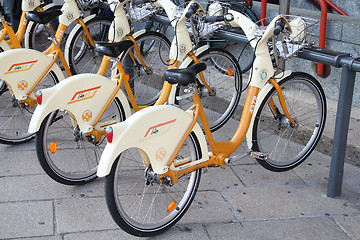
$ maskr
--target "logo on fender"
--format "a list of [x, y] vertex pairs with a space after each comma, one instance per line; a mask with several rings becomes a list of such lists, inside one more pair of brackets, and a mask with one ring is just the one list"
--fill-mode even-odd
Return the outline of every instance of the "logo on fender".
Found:
[[28, 87], [28, 83], [24, 80], [22, 80], [18, 82], [18, 89], [23, 91], [27, 89]]
[[[171, 125], [168, 125], [176, 121], [176, 119], [174, 119], [163, 123], [158, 124], [153, 126], [148, 129], [144, 137], [145, 139], [148, 136], [153, 136], [158, 134], [162, 131], [160, 130], [165, 130], [164, 127], [169, 127]], [[169, 128], [165, 128], [167, 129]]]
[[164, 148], [160, 148], [156, 151], [155, 156], [156, 160], [160, 161], [160, 162], [164, 160], [166, 156], [166, 150]]
[[13, 64], [8, 70], [5, 74], [8, 74], [22, 71], [26, 71], [30, 70], [33, 66], [38, 60], [33, 61], [25, 62], [21, 63]]
[[72, 98], [70, 102], [67, 103], [70, 104], [81, 101], [88, 99], [93, 98], [96, 93], [101, 87], [102, 86], [97, 86], [99, 87], [96, 87], [80, 91], [76, 92]]
[[82, 113], [82, 118], [84, 122], [87, 122], [91, 120], [92, 118], [92, 112], [89, 110], [87, 110]]

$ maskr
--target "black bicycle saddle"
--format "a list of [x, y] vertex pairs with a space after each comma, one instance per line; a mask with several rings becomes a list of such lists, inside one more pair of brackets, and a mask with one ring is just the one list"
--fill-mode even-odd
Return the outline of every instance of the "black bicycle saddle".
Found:
[[164, 75], [164, 80], [170, 83], [171, 84], [178, 84], [181, 86], [185, 86], [191, 83], [195, 83], [196, 81], [196, 74], [206, 69], [206, 64], [202, 62], [194, 65], [190, 67], [182, 69], [171, 69], [166, 71]]
[[98, 54], [105, 55], [111, 57], [117, 57], [129, 48], [133, 46], [135, 44], [130, 40], [123, 40], [125, 41], [115, 42], [117, 43], [100, 42], [95, 44], [95, 49], [100, 53]]

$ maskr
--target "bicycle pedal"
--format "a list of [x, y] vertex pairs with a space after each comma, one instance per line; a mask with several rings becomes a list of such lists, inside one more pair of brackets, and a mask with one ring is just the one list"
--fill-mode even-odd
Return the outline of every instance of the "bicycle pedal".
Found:
[[250, 156], [251, 156], [257, 159], [261, 160], [265, 160], [269, 157], [265, 154], [260, 152], [250, 152]]

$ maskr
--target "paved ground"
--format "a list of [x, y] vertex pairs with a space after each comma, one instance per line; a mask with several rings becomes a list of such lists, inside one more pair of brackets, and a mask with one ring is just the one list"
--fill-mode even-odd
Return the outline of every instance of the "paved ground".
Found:
[[[326, 197], [330, 162], [330, 156], [315, 151], [304, 164], [286, 173], [275, 173], [267, 171], [250, 158], [246, 157], [226, 168], [213, 168], [202, 175], [200, 186], [194, 202], [181, 221], [164, 234], [153, 239], [302, 239], [360, 239], [360, 168], [346, 164], [344, 176], [343, 195], [335, 199]], [[40, 167], [36, 155], [34, 141], [22, 145], [14, 146], [0, 145], [0, 214], [0, 239], [46, 239], [55, 240], [136, 239], [119, 229], [110, 216], [104, 200], [104, 179], [99, 179], [87, 185], [74, 187], [58, 184], [48, 177]], [[359, 134], [360, 110], [353, 109], [348, 142], [353, 146], [360, 147]], [[334, 117], [336, 112], [336, 101], [328, 101], [328, 121], [324, 136], [331, 138], [333, 134]], [[224, 139], [229, 138], [236, 125], [234, 120], [216, 137]], [[247, 152], [245, 148], [240, 148], [238, 152]], [[331, 151], [330, 143], [328, 147]]]
[[[293, 170], [285, 173], [274, 173], [267, 171], [250, 158], [245, 158], [226, 168], [213, 168], [202, 175], [200, 187], [193, 204], [180, 222], [164, 234], [153, 239], [353, 239], [360, 239], [360, 169], [346, 163], [342, 197], [334, 199], [326, 197], [330, 161], [330, 157], [315, 151], [306, 162]], [[0, 239], [63, 239], [68, 240], [77, 239], [134, 239], [117, 227], [108, 212], [104, 197], [104, 179], [99, 179], [87, 185], [74, 187], [61, 185], [55, 182], [44, 173], [38, 162], [33, 141], [19, 146], [0, 146], [1, 155], [0, 162]], [[235, 120], [216, 137], [223, 139], [229, 138], [236, 124]], [[240, 147], [239, 152], [246, 152], [245, 148]]]

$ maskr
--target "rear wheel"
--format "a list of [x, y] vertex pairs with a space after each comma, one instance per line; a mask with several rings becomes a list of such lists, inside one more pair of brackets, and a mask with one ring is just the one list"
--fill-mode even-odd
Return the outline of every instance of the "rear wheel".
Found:
[[[36, 106], [30, 109], [27, 104], [20, 101], [16, 99], [9, 89], [6, 83], [2, 81], [2, 85], [0, 89], [0, 143], [5, 144], [16, 144], [28, 141], [35, 137], [35, 133], [29, 133], [28, 129], [31, 118]], [[34, 91], [35, 92], [40, 89], [48, 88], [53, 86], [58, 82], [58, 78], [53, 71], [46, 75], [42, 81], [38, 84]]]
[[[283, 112], [279, 102], [278, 96], [274, 88], [270, 91], [262, 102], [255, 117], [253, 129], [253, 151], [264, 153], [264, 159], [257, 159], [260, 164], [267, 169], [273, 171], [286, 171], [295, 167], [304, 161], [314, 149], [319, 140], [325, 125], [326, 115], [326, 102], [325, 95], [321, 86], [316, 79], [309, 75], [304, 73], [294, 73], [279, 82], [285, 101], [289, 113], [296, 123], [294, 127]], [[276, 108], [272, 107], [272, 101], [274, 101]]]
[[[185, 213], [194, 199], [200, 180], [200, 169], [180, 177], [178, 182], [171, 186], [160, 183], [155, 180], [151, 166], [145, 167], [141, 152], [138, 148], [132, 148], [121, 153], [113, 165], [110, 173], [106, 178], [106, 198], [108, 207], [113, 218], [122, 229], [132, 235], [145, 237], [158, 234], [166, 230], [176, 223]], [[190, 134], [175, 161], [188, 158], [190, 161], [199, 159], [200, 155], [200, 151], [195, 134]]]
[[[91, 135], [90, 137], [81, 132], [78, 126], [73, 126], [76, 122], [72, 114], [62, 109], [51, 112], [44, 120], [36, 136], [36, 147], [37, 155], [41, 165], [47, 174], [56, 181], [68, 185], [78, 185], [86, 183], [96, 178], [97, 167], [103, 150], [106, 144], [105, 135], [102, 135], [101, 139], [97, 140], [91, 140]], [[114, 121], [119, 122], [125, 120], [125, 115], [119, 99], [115, 99], [109, 106], [100, 120], [100, 122]]]

